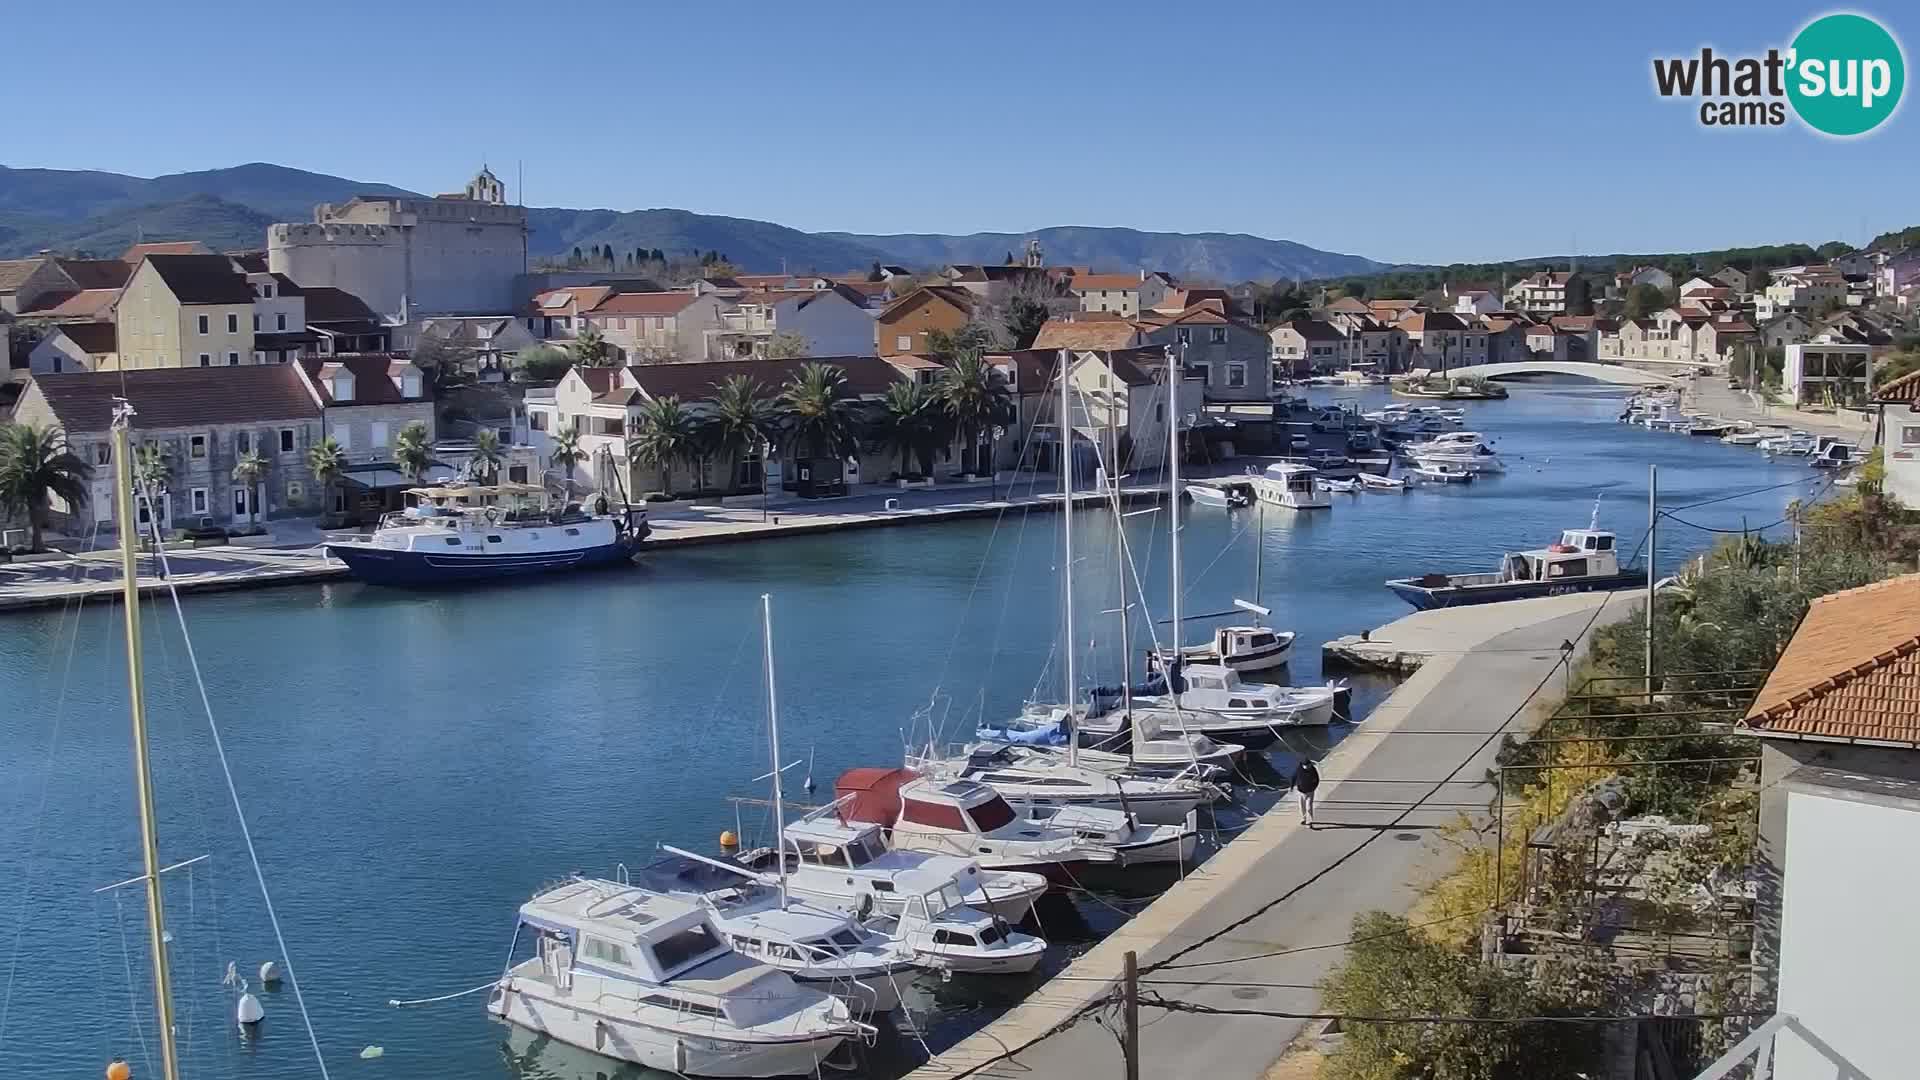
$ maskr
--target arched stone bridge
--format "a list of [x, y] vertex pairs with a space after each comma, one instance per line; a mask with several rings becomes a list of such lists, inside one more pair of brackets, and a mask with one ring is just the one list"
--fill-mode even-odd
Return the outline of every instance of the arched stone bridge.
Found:
[[1552, 374], [1580, 377], [1602, 382], [1634, 386], [1670, 386], [1679, 384], [1677, 379], [1620, 365], [1580, 361], [1556, 361], [1540, 360], [1505, 362], [1450, 368], [1446, 373], [1449, 378], [1475, 378], [1498, 379], [1510, 376]]

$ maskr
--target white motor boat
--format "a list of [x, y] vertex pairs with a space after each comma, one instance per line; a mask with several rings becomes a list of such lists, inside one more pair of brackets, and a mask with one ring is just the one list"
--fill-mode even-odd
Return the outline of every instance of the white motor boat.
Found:
[[[813, 812], [787, 826], [784, 835], [788, 891], [811, 902], [864, 916], [875, 914], [894, 916], [903, 915], [907, 875], [924, 884], [934, 874], [954, 887], [962, 902], [1012, 922], [1022, 921], [1049, 885], [1040, 874], [1006, 870], [985, 870], [968, 855], [935, 854], [889, 847], [881, 825], [844, 821], [837, 816], [844, 800]], [[740, 856], [742, 865], [767, 870], [774, 853], [764, 850]]]
[[654, 892], [704, 906], [736, 952], [789, 973], [801, 985], [812, 985], [847, 1002], [856, 1015], [890, 1012], [899, 1005], [895, 976], [913, 967], [913, 952], [887, 935], [857, 921], [841, 910], [808, 903], [781, 888], [779, 874], [759, 875], [740, 866], [664, 846], [670, 856], [646, 866], [634, 875], [635, 882]]
[[1211, 733], [1216, 718], [1279, 726], [1323, 726], [1332, 721], [1336, 699], [1335, 687], [1295, 687], [1245, 681], [1234, 670], [1218, 665], [1184, 664], [1179, 674], [1187, 686], [1176, 694], [1162, 697], [1136, 698], [1136, 706], [1175, 708], [1204, 715], [1200, 726]]
[[[1289, 661], [1297, 634], [1261, 626], [1226, 626], [1216, 628], [1209, 643], [1183, 647], [1182, 656], [1187, 663], [1223, 663], [1237, 671], [1248, 672], [1284, 667]], [[1149, 658], [1156, 664], [1163, 664], [1170, 656], [1171, 648], [1161, 650]]]
[[1337, 479], [1323, 476], [1316, 478], [1315, 484], [1318, 489], [1325, 492], [1351, 494], [1359, 491], [1359, 485], [1356, 479]]
[[406, 493], [417, 502], [407, 510], [387, 514], [372, 535], [327, 539], [326, 554], [345, 563], [350, 575], [375, 585], [430, 586], [590, 568], [631, 560], [649, 531], [642, 511], [634, 510], [622, 516], [590, 515], [575, 506], [544, 507], [547, 493], [537, 485], [503, 485], [416, 488]]
[[1330, 508], [1333, 504], [1327, 493], [1317, 489], [1313, 481], [1318, 471], [1308, 466], [1282, 462], [1269, 465], [1263, 473], [1250, 473], [1250, 481], [1255, 497], [1263, 503], [1298, 510]]
[[1184, 484], [1184, 493], [1197, 505], [1221, 508], [1235, 508], [1247, 506], [1251, 500], [1243, 490], [1214, 484], [1198, 483]]
[[492, 989], [486, 1006], [491, 1014], [546, 1036], [615, 1059], [693, 1077], [771, 1077], [813, 1074], [845, 1041], [872, 1036], [873, 1029], [854, 1020], [846, 1004], [816, 989], [799, 985], [786, 973], [733, 951], [705, 908], [633, 886], [605, 880], [574, 879], [542, 890], [520, 908], [516, 939], [530, 929], [534, 955], [511, 964]]
[[1062, 806], [1037, 803], [1013, 803], [1024, 820], [1071, 830], [1082, 840], [1099, 845], [1115, 852], [1122, 867], [1174, 862], [1183, 865], [1191, 863], [1198, 845], [1198, 811], [1193, 811], [1179, 824], [1144, 825], [1128, 813], [1077, 806]]
[[1029, 748], [999, 742], [974, 743], [958, 753], [909, 755], [905, 765], [931, 779], [969, 781], [984, 784], [1010, 802], [1083, 806], [1127, 812], [1149, 824], [1173, 824], [1183, 821], [1192, 810], [1212, 804], [1225, 794], [1217, 785], [1201, 778], [1202, 770], [1197, 764], [1170, 776], [1128, 772], [1117, 773], [1076, 764], [1065, 755], [1026, 752]]
[[1404, 479], [1387, 477], [1364, 472], [1359, 474], [1356, 478], [1364, 488], [1379, 491], [1405, 491], [1408, 486]]
[[973, 780], [923, 778], [907, 768], [860, 768], [847, 771], [835, 784], [842, 818], [880, 825], [888, 831], [892, 848], [966, 857], [987, 868], [1032, 871], [1060, 884], [1075, 884], [1091, 867], [1115, 865], [1117, 857], [1112, 851], [1079, 839], [1072, 831], [1023, 821], [1005, 798], [992, 788]]
[[1647, 583], [1645, 570], [1623, 570], [1619, 563], [1615, 534], [1591, 526], [1585, 530], [1565, 530], [1558, 541], [1540, 549], [1508, 553], [1494, 572], [1436, 573], [1389, 580], [1386, 587], [1420, 610], [1571, 593], [1636, 588]]
[[1478, 451], [1444, 452], [1411, 452], [1410, 456], [1416, 465], [1430, 467], [1443, 465], [1456, 467], [1471, 473], [1505, 473], [1504, 464], [1498, 456], [1483, 449]]
[[1059, 706], [1031, 706], [1002, 727], [980, 727], [975, 734], [981, 740], [1064, 756], [1068, 740], [1078, 736], [1075, 758], [1084, 766], [1109, 773], [1172, 774], [1200, 772], [1207, 776], [1229, 776], [1245, 748], [1236, 744], [1216, 742], [1203, 735], [1184, 731], [1177, 717], [1162, 716], [1159, 711], [1134, 710], [1130, 717], [1122, 707], [1106, 710], [1079, 708], [1070, 723], [1066, 708]]
[[1801, 456], [1811, 454], [1815, 449], [1818, 441], [1812, 436], [1803, 432], [1791, 432], [1784, 434], [1777, 434], [1764, 439], [1757, 445], [1765, 453], [1776, 455], [1786, 455]]
[[1439, 461], [1428, 462], [1416, 459], [1407, 471], [1424, 482], [1456, 484], [1471, 482], [1476, 474], [1454, 463]]
[[1755, 430], [1732, 431], [1723, 435], [1720, 440], [1724, 444], [1740, 446], [1758, 446], [1768, 437], [1765, 433]]
[[1032, 971], [1042, 960], [1048, 943], [1041, 937], [1019, 931], [1009, 921], [965, 903], [951, 879], [932, 872], [910, 871], [895, 881], [902, 891], [903, 909], [900, 915], [877, 918], [875, 925], [891, 933], [911, 949], [920, 965], [941, 971], [980, 974], [1017, 974]]

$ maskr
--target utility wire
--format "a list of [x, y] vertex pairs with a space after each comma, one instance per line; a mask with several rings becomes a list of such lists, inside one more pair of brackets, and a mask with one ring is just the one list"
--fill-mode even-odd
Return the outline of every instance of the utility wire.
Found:
[[1536, 1015], [1504, 1017], [1457, 1015], [1382, 1015], [1297, 1012], [1214, 1006], [1168, 999], [1156, 993], [1149, 992], [1140, 998], [1140, 1004], [1172, 1011], [1206, 1015], [1243, 1016], [1301, 1020], [1335, 1020], [1347, 1023], [1500, 1026], [1533, 1023], [1589, 1024], [1651, 1019], [1692, 1020], [1703, 1021], [1772, 1016], [1772, 1011], [1738, 1011], [1715, 1013], [1582, 1015]]

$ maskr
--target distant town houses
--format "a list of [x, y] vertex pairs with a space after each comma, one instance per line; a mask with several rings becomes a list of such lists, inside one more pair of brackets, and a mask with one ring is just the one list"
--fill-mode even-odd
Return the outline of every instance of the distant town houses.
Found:
[[1507, 291], [1505, 302], [1508, 309], [1526, 314], [1546, 317], [1571, 313], [1568, 308], [1568, 287], [1572, 275], [1568, 272], [1541, 271], [1520, 280]]

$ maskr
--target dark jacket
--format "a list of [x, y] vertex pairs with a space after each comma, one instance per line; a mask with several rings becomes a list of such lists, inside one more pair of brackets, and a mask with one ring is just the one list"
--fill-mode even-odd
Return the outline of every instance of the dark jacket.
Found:
[[1310, 794], [1315, 791], [1320, 780], [1320, 776], [1317, 769], [1311, 761], [1302, 761], [1296, 772], [1293, 781], [1294, 789], [1300, 792]]

